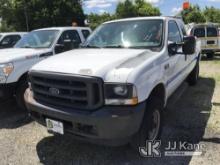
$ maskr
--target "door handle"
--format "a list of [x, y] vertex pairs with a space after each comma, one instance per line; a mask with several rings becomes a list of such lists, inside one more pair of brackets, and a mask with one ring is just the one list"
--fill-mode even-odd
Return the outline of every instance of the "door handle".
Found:
[[164, 67], [165, 70], [169, 69], [170, 65], [168, 64], [167, 63]]

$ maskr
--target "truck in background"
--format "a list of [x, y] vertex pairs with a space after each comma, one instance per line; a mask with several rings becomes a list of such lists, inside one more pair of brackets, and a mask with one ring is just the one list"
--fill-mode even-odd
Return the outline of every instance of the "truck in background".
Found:
[[5, 33], [0, 33], [0, 49], [8, 48], [12, 48], [23, 36], [27, 34], [26, 32], [9, 32]]
[[33, 65], [46, 58], [63, 52], [78, 48], [81, 43], [83, 43], [88, 36], [91, 32], [90, 28], [84, 27], [55, 27], [53, 28], [47, 28], [35, 30], [29, 33], [22, 38], [13, 48], [0, 50], [0, 100], [6, 99], [11, 96], [15, 95], [18, 104], [20, 108], [25, 109], [24, 98], [24, 92], [28, 86], [27, 77], [28, 71]]

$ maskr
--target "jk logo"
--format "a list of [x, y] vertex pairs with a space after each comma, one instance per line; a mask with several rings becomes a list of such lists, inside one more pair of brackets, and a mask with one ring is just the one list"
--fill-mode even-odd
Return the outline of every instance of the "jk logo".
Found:
[[146, 147], [139, 147], [139, 151], [141, 155], [141, 156], [146, 157], [161, 157], [160, 147], [161, 145], [161, 141], [157, 140], [153, 141], [146, 141]]

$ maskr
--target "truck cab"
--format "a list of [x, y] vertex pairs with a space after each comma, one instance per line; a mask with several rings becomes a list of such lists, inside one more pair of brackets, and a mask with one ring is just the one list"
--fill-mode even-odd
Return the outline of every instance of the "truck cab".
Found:
[[58, 56], [47, 59], [32, 67], [29, 72], [29, 87], [25, 94], [25, 100], [30, 116], [41, 124], [46, 126], [49, 132], [56, 134], [72, 134], [73, 138], [95, 143], [109, 145], [121, 145], [129, 143], [135, 148], [145, 145], [147, 140], [155, 140], [159, 138], [162, 128], [163, 109], [166, 105], [168, 99], [173, 93], [185, 80], [191, 85], [195, 85], [198, 79], [199, 74], [200, 46], [197, 42], [194, 36], [186, 36], [186, 32], [182, 20], [171, 17], [141, 17], [110, 21], [102, 24], [93, 32], [80, 49], [63, 53]]
[[25, 109], [24, 98], [24, 92], [28, 86], [27, 79], [27, 74], [29, 69], [35, 64], [51, 56], [67, 51], [78, 48], [80, 44], [84, 42], [86, 38], [91, 32], [90, 28], [84, 27], [55, 27], [53, 28], [47, 28], [35, 30], [31, 32], [26, 35], [12, 48], [4, 49], [0, 50], [0, 100], [4, 100], [10, 97], [15, 95], [18, 104], [20, 108]]
[[27, 34], [26, 32], [10, 32], [6, 33], [0, 33], [0, 49], [8, 48], [12, 48], [23, 36]]

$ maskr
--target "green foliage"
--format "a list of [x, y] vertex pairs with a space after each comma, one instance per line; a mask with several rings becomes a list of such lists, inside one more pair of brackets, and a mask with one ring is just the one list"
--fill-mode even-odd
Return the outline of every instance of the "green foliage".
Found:
[[10, 26], [12, 26], [16, 28], [16, 30], [26, 30], [26, 17], [28, 20], [29, 28], [30, 30], [44, 27], [57, 26], [71, 26], [71, 25], [73, 21], [77, 21], [79, 25], [83, 25], [85, 17], [80, 3], [78, 0], [71, 1], [67, 0], [0, 0], [0, 4], [2, 4], [0, 8], [0, 15], [5, 22]]
[[212, 7], [206, 7], [204, 11], [204, 15], [206, 16], [206, 20], [209, 22], [211, 22], [220, 23], [220, 9], [219, 9]]
[[130, 17], [145, 16], [157, 16], [161, 15], [160, 10], [158, 8], [154, 7], [149, 3], [148, 3], [143, 0], [137, 0], [134, 2], [133, 2], [130, 0], [125, 0], [124, 2], [120, 2], [117, 7], [116, 10], [116, 14], [118, 18], [126, 18]]
[[117, 7], [116, 10], [116, 14], [118, 18], [122, 18], [135, 17], [136, 15], [136, 9], [132, 2], [129, 0], [125, 0], [125, 2], [120, 2]]
[[154, 7], [149, 3], [147, 3], [143, 0], [136, 0], [135, 3], [135, 5], [137, 16], [160, 16], [161, 14], [159, 8]]
[[196, 6], [192, 6], [187, 10], [182, 11], [181, 14], [185, 23], [187, 23], [185, 24], [193, 22], [196, 23], [202, 23], [206, 22], [206, 21], [205, 17], [200, 8], [198, 5], [194, 5]]
[[90, 23], [90, 28], [94, 30], [95, 28], [104, 22], [109, 21], [117, 18], [116, 17], [115, 15], [111, 15], [108, 13], [104, 13], [100, 15], [92, 13], [86, 17], [88, 18], [88, 19]]
[[11, 26], [9, 26], [4, 22], [6, 21], [2, 21], [0, 24], [0, 32], [12, 32], [16, 30]]

